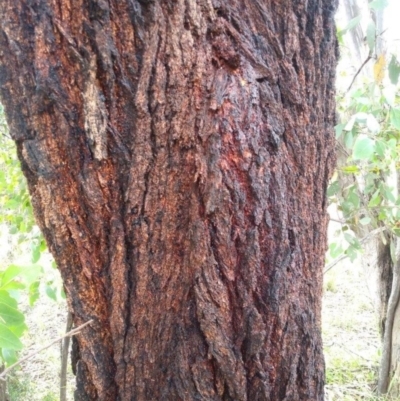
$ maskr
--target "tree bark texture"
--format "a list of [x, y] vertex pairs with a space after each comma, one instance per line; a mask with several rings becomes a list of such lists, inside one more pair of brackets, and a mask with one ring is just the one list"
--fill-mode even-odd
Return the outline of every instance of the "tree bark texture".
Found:
[[[382, 351], [381, 362], [379, 371], [378, 394], [388, 394], [391, 398], [395, 399], [399, 398], [400, 392], [400, 286], [400, 240], [391, 234], [386, 235], [386, 245], [381, 240], [377, 244], [377, 263], [376, 265], [377, 277], [379, 316], [382, 338]], [[400, 180], [400, 172], [396, 170], [397, 180], [397, 188], [399, 188]], [[396, 249], [395, 254], [393, 259], [391, 253], [391, 247]]]
[[77, 379], [76, 400], [252, 400], [323, 400], [324, 368], [320, 331], [321, 294], [327, 223], [325, 190], [334, 164], [334, 83], [337, 52], [334, 22], [335, 1], [255, 0], [19, 0], [0, 1], [0, 63], [1, 97], [29, 186], [36, 217], [60, 269], [76, 327], [91, 318], [95, 322], [78, 336], [74, 360]]

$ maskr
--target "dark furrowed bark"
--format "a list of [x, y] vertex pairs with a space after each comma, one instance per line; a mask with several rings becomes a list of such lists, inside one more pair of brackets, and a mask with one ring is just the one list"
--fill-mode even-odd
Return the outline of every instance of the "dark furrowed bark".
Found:
[[76, 400], [323, 400], [324, 367], [320, 334], [320, 300], [327, 225], [325, 191], [334, 160], [334, 80], [336, 43], [333, 16], [335, 2], [311, 0], [306, 4], [294, 1], [132, 1], [3, 0], [0, 5], [0, 64], [1, 96], [29, 185], [37, 220], [60, 269], [76, 326], [92, 318], [95, 322], [78, 337]]

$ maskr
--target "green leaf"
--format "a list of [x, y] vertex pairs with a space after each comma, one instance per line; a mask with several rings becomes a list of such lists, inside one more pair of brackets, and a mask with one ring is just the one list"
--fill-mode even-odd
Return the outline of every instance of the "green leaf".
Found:
[[364, 225], [368, 225], [371, 221], [371, 218], [369, 217], [364, 217], [360, 219], [360, 224]]
[[23, 345], [19, 339], [7, 326], [2, 323], [0, 323], [0, 348], [6, 348], [12, 350], [21, 350], [23, 347]]
[[388, 66], [389, 76], [390, 80], [393, 85], [397, 85], [400, 73], [400, 64], [397, 59], [395, 55], [392, 55], [391, 61], [390, 62]]
[[0, 283], [0, 289], [2, 289], [15, 279], [19, 274], [21, 270], [21, 267], [12, 264], [7, 268], [1, 276]]
[[0, 302], [9, 306], [13, 308], [17, 308], [18, 306], [17, 301], [13, 298], [12, 298], [8, 292], [9, 291], [1, 290], [0, 291]]
[[341, 254], [343, 253], [343, 249], [342, 245], [338, 242], [339, 243], [334, 242], [336, 243], [331, 243], [329, 246], [329, 253], [332, 258], [335, 259]]
[[394, 195], [393, 194], [392, 190], [386, 186], [384, 186], [381, 191], [385, 198], [391, 202], [394, 203], [396, 202], [396, 199]]
[[382, 93], [386, 102], [390, 107], [394, 107], [395, 103], [396, 93], [396, 88], [392, 85], [383, 87]]
[[47, 296], [55, 301], [57, 301], [57, 297], [56, 290], [52, 287], [48, 285], [46, 285], [45, 290]]
[[353, 151], [353, 155], [352, 156], [354, 160], [367, 160], [371, 158], [374, 153], [375, 143], [375, 141], [367, 137], [358, 137], [354, 145]]
[[17, 265], [19, 266], [12, 265], [16, 268], [19, 269], [18, 274], [18, 275], [25, 284], [29, 286], [32, 283], [36, 281], [41, 277], [43, 273], [43, 269], [41, 265], [34, 264], [32, 265]]
[[349, 149], [351, 149], [353, 145], [354, 136], [353, 135], [353, 131], [351, 130], [352, 131], [345, 132], [344, 140], [345, 144], [345, 146]]
[[366, 122], [368, 128], [370, 132], [375, 133], [379, 132], [380, 130], [380, 125], [376, 118], [371, 114], [368, 114]]
[[400, 209], [398, 207], [394, 207], [392, 210], [392, 214], [394, 218], [394, 219], [399, 220], [400, 218]]
[[12, 333], [16, 335], [19, 338], [21, 338], [23, 334], [27, 329], [27, 327], [25, 323], [24, 322], [17, 325], [12, 326], [8, 326], [8, 327]]
[[4, 348], [0, 350], [2, 351], [1, 352], [3, 360], [5, 361], [7, 366], [9, 366], [13, 364], [18, 360], [16, 352], [14, 350], [6, 349], [8, 348]]
[[371, 199], [368, 204], [369, 207], [374, 207], [380, 205], [381, 201], [382, 201], [380, 195], [380, 190], [378, 189], [373, 195]]
[[32, 251], [31, 262], [34, 263], [38, 262], [41, 256], [40, 245], [39, 243], [38, 245], [33, 247]]
[[350, 191], [347, 197], [347, 201], [353, 205], [353, 209], [358, 209], [360, 206], [360, 200], [358, 194], [355, 192], [357, 191]]
[[47, 245], [44, 239], [45, 238], [41, 238], [40, 243], [40, 252], [42, 252], [42, 253], [46, 251], [47, 249]]
[[367, 121], [368, 115], [367, 113], [363, 112], [359, 112], [354, 116], [356, 121], [360, 123], [365, 123]]
[[347, 232], [346, 232], [343, 234], [346, 241], [352, 246], [356, 247], [357, 249], [361, 249], [360, 244], [356, 237], [354, 235]]
[[385, 147], [386, 149], [384, 142], [377, 140], [375, 144], [375, 150], [379, 156], [383, 158], [385, 154]]
[[388, 0], [375, 0], [373, 1], [372, 1], [368, 4], [369, 8], [377, 11], [380, 10], [382, 10], [388, 6]]
[[395, 129], [400, 130], [400, 109], [391, 109], [390, 112], [390, 120], [392, 125]]
[[13, 235], [17, 233], [19, 232], [17, 231], [19, 231], [17, 226], [15, 225], [11, 225], [9, 229], [9, 233]]
[[7, 284], [8, 285], [2, 286], [2, 289], [7, 291], [9, 292], [12, 290], [21, 290], [25, 289], [25, 285], [23, 283], [16, 281], [12, 281]]
[[335, 126], [335, 134], [337, 140], [341, 135], [345, 126], [345, 124], [339, 124]]
[[370, 50], [371, 51], [373, 51], [375, 47], [376, 35], [376, 30], [375, 23], [372, 21], [370, 21], [367, 27], [367, 31], [366, 33], [367, 39], [367, 43]]
[[384, 221], [388, 220], [388, 216], [391, 214], [387, 212], [387, 209], [382, 207], [379, 211], [378, 218], [379, 220]]
[[40, 281], [38, 281], [32, 283], [29, 288], [29, 305], [32, 306], [33, 306], [35, 302], [36, 302], [40, 295], [39, 289], [40, 285]]
[[0, 303], [0, 320], [5, 324], [8, 326], [19, 325], [19, 324], [24, 322], [25, 318], [24, 315], [15, 308], [13, 308], [3, 303]]
[[349, 174], [356, 174], [360, 172], [360, 171], [359, 167], [355, 165], [350, 165], [352, 166], [346, 166], [342, 168], [342, 171]]
[[356, 117], [353, 115], [344, 127], [343, 129], [346, 131], [351, 131], [353, 128], [354, 124], [356, 120]]
[[360, 15], [351, 19], [347, 25], [344, 29], [345, 32], [349, 31], [353, 29], [360, 23], [361, 19], [361, 15]]
[[327, 196], [329, 197], [334, 195], [337, 194], [340, 189], [340, 183], [337, 181], [335, 181], [328, 187], [327, 192]]
[[355, 261], [357, 257], [357, 253], [356, 249], [352, 246], [350, 246], [345, 252], [345, 253], [349, 258], [351, 262], [353, 262]]

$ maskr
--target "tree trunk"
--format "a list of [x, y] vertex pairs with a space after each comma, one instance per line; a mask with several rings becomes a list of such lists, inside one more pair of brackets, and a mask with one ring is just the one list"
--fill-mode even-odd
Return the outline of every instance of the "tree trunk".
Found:
[[334, 82], [337, 53], [334, 23], [335, 1], [181, 0], [170, 1], [132, 0], [49, 1], [43, 0], [1, 0], [0, 63], [1, 97], [29, 186], [36, 217], [61, 272], [76, 327], [91, 318], [95, 322], [83, 331], [74, 347], [77, 381], [76, 400], [289, 400], [323, 400], [324, 368], [320, 331], [320, 312], [327, 220], [325, 190], [334, 164]]
[[[387, 240], [386, 244], [380, 242], [377, 248], [378, 259], [377, 270], [378, 274], [377, 278], [379, 293], [379, 322], [381, 323], [382, 343], [382, 351], [381, 362], [379, 371], [378, 394], [384, 394], [388, 393], [394, 399], [398, 399], [400, 395], [400, 239], [391, 234], [386, 236]], [[400, 173], [396, 170], [397, 190], [399, 193], [400, 183]], [[390, 253], [394, 253], [393, 257]]]
[[[360, 24], [359, 24], [349, 31], [350, 41], [350, 46], [351, 48], [349, 57], [353, 60], [358, 68], [364, 60], [362, 54], [364, 33], [363, 32]], [[339, 0], [339, 10], [343, 9], [343, 12], [346, 17], [346, 22], [348, 23], [355, 18], [362, 14], [357, 0]]]
[[[7, 381], [5, 380], [0, 380], [0, 401], [9, 401], [9, 397], [7, 395]], [[1, 365], [0, 368], [0, 373], [2, 373], [3, 372], [5, 368], [4, 365]]]

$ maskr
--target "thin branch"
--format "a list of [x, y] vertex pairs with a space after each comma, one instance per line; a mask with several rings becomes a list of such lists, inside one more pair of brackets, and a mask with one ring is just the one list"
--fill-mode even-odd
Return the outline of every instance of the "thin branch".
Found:
[[[374, 230], [369, 233], [359, 241], [361, 244], [365, 242], [370, 238], [387, 230], [387, 228], [385, 227], [381, 227]], [[341, 255], [326, 266], [323, 273], [325, 274], [330, 270], [336, 265], [344, 259], [348, 257], [348, 255], [344, 254]]]
[[31, 353], [26, 356], [10, 366], [3, 371], [0, 375], [0, 380], [6, 380], [7, 374], [13, 369], [27, 360], [35, 356], [46, 349], [51, 347], [53, 345], [62, 340], [66, 337], [70, 337], [77, 334], [85, 327], [93, 323], [93, 320], [91, 320], [87, 322], [70, 331], [62, 336], [54, 340], [49, 344], [43, 347], [38, 350]]
[[360, 67], [354, 76], [346, 92], [347, 93], [349, 92], [355, 81], [357, 77], [360, 73], [364, 67], [372, 58], [372, 57], [371, 53], [370, 53]]
[[342, 220], [330, 217], [330, 221], [342, 224], [344, 224], [347, 222], [344, 220]]
[[[67, 378], [68, 356], [69, 352], [70, 336], [66, 336], [61, 343], [61, 361], [60, 384], [60, 401], [67, 401]], [[72, 329], [73, 321], [71, 312], [68, 312], [67, 318], [66, 329], [67, 334]]]

